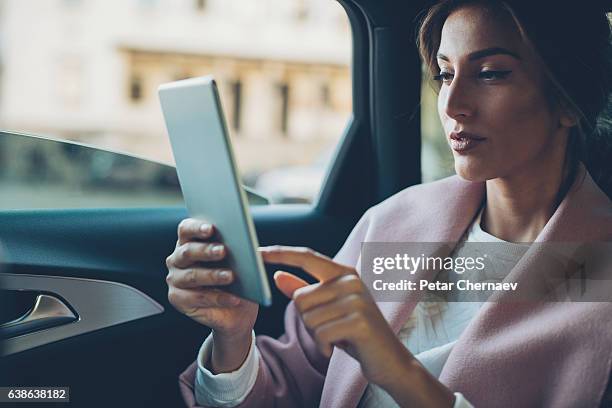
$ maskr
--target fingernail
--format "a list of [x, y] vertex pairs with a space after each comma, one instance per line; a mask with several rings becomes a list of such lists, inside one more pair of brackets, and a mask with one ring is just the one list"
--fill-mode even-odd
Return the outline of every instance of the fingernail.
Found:
[[232, 277], [232, 273], [230, 271], [222, 270], [223, 271], [218, 271], [217, 274], [218, 278], [222, 281], [230, 281]]
[[223, 254], [224, 249], [223, 245], [215, 245], [214, 247], [213, 245], [212, 251], [213, 255], [219, 256]]
[[209, 224], [202, 224], [200, 228], [200, 231], [204, 234], [209, 234], [211, 231], [211, 225]]

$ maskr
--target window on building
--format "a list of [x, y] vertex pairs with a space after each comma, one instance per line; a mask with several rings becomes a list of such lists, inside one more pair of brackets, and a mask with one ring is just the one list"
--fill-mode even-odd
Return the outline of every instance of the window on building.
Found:
[[323, 83], [321, 87], [321, 102], [323, 106], [327, 108], [331, 106], [331, 92], [330, 87], [328, 83]]
[[288, 136], [289, 105], [289, 87], [287, 83], [282, 83], [278, 85], [278, 91], [280, 99], [280, 130], [284, 136]]
[[196, 10], [201, 12], [205, 10], [206, 8], [207, 3], [206, 0], [195, 0], [194, 5]]
[[137, 75], [133, 75], [130, 79], [129, 90], [129, 94], [131, 102], [136, 102], [140, 101], [143, 97], [143, 82], [141, 76]]
[[233, 105], [233, 109], [232, 122], [233, 128], [236, 132], [240, 132], [241, 126], [242, 102], [242, 83], [240, 80], [236, 80], [236, 81], [232, 83]]
[[305, 0], [298, 0], [295, 5], [295, 18], [300, 21], [303, 21], [307, 19], [309, 15], [309, 9], [307, 4]]

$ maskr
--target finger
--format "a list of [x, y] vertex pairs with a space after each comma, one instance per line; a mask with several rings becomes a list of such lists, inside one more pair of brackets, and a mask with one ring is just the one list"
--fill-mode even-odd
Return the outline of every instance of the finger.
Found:
[[191, 241], [184, 244], [177, 248], [168, 260], [169, 268], [173, 266], [180, 268], [186, 268], [197, 262], [206, 262], [222, 260], [225, 256], [226, 252], [225, 246], [219, 243], [213, 243], [195, 242]]
[[302, 279], [294, 275], [287, 272], [281, 271], [277, 271], [274, 275], [274, 280], [277, 287], [283, 294], [289, 298], [292, 298], [295, 291], [300, 288], [308, 285], [308, 283]]
[[335, 280], [319, 284], [318, 286], [311, 285], [307, 287], [296, 290], [293, 295], [293, 299], [300, 313], [304, 313], [316, 307], [328, 304], [342, 298], [353, 294], [362, 295], [367, 291], [360, 278], [356, 275], [345, 275]]
[[188, 218], [181, 221], [178, 226], [178, 245], [181, 245], [189, 241], [200, 239], [207, 239], [213, 236], [214, 231], [214, 227], [213, 225], [202, 220], [195, 219], [191, 218]]
[[335, 262], [329, 258], [308, 248], [281, 246], [273, 246], [269, 247], [261, 247], [259, 250], [265, 262], [295, 266], [299, 267], [312, 276], [323, 282], [333, 279], [345, 274], [354, 273], [353, 269]]
[[320, 326], [327, 323], [341, 318], [357, 312], [363, 310], [365, 303], [359, 295], [354, 294], [342, 298], [334, 302], [320, 306], [302, 314], [302, 319], [305, 325], [309, 330], [314, 331]]
[[225, 269], [193, 268], [186, 269], [174, 269], [167, 275], [166, 279], [167, 285], [185, 289], [196, 288], [204, 286], [222, 286], [231, 284], [234, 280], [234, 275], [233, 271]]
[[182, 289], [171, 287], [168, 293], [168, 298], [171, 304], [178, 310], [185, 314], [190, 315], [203, 308], [213, 308], [234, 307], [240, 304], [241, 299], [235, 295], [215, 289]]
[[330, 357], [332, 353], [335, 344], [343, 344], [346, 348], [358, 338], [368, 333], [360, 333], [360, 331], [367, 332], [367, 328], [363, 323], [363, 321], [356, 313], [351, 314], [321, 325], [312, 333], [321, 351], [325, 356]]

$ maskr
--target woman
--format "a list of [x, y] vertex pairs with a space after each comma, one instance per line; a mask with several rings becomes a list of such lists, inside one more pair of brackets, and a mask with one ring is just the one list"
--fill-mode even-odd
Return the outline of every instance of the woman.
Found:
[[[285, 317], [285, 334], [278, 340], [252, 334], [258, 306], [217, 289], [233, 281], [233, 272], [208, 269], [201, 263], [223, 259], [225, 247], [208, 241], [214, 228], [192, 218], [181, 222], [177, 247], [168, 260], [169, 299], [177, 309], [214, 330], [201, 349], [197, 360], [181, 377], [181, 389], [189, 406], [355, 406], [484, 407], [499, 406], [536, 407], [595, 406], [606, 404], [611, 393], [606, 388], [612, 365], [612, 326], [609, 322], [612, 304], [583, 302], [543, 303], [487, 302], [473, 309], [449, 302], [432, 315], [418, 293], [407, 293], [403, 302], [377, 304], [359, 276], [361, 241], [392, 242], [609, 242], [612, 237], [612, 203], [591, 178], [595, 176], [605, 189], [606, 175], [591, 148], [599, 113], [606, 107], [610, 93], [610, 26], [602, 10], [571, 9], [556, 3], [553, 12], [519, 2], [467, 1], [441, 1], [424, 17], [419, 36], [422, 57], [439, 83], [438, 110], [453, 155], [458, 176], [404, 190], [367, 211], [333, 260], [306, 249], [283, 247], [261, 248], [265, 262], [298, 266], [321, 281], [313, 286], [290, 274], [278, 271], [273, 278], [281, 291], [292, 298]], [[529, 249], [505, 280], [525, 284], [539, 269], [540, 256]], [[424, 334], [415, 328], [424, 323], [435, 329]], [[459, 257], [463, 248], [459, 244], [447, 255]], [[579, 25], [579, 30], [570, 30], [568, 24]]]

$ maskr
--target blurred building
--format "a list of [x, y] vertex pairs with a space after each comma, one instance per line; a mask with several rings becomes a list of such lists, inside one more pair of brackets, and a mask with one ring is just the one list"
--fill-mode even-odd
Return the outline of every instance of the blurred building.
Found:
[[213, 73], [217, 78], [240, 166], [244, 174], [260, 172], [274, 167], [309, 163], [338, 140], [351, 112], [351, 88], [349, 67], [351, 54], [350, 30], [347, 18], [339, 3], [329, 0], [0, 0], [0, 127], [81, 141], [168, 162], [172, 160], [156, 92], [158, 85], [168, 81]]

